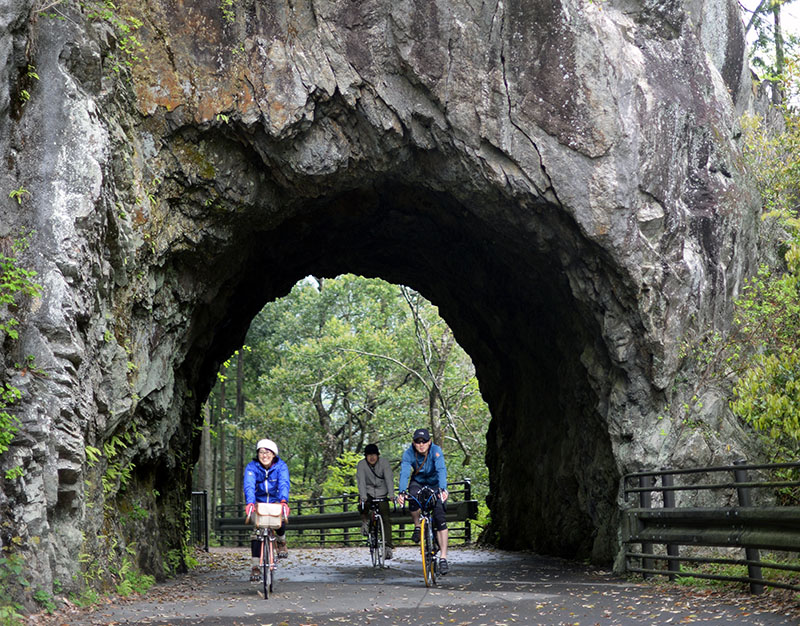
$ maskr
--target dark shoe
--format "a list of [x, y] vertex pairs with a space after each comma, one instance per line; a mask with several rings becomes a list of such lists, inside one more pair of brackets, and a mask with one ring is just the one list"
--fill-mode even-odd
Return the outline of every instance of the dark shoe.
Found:
[[393, 554], [392, 549], [391, 547], [386, 547], [385, 550], [385, 560], [389, 560], [393, 558]]
[[280, 559], [288, 558], [289, 553], [287, 547], [286, 540], [277, 539], [276, 542], [277, 553], [277, 557]]
[[251, 582], [258, 582], [261, 580], [260, 571], [260, 567], [258, 566], [252, 566], [251, 570], [250, 579]]
[[449, 569], [448, 564], [446, 559], [440, 559], [439, 562], [439, 572], [441, 575], [445, 575], [448, 573]]
[[420, 541], [420, 536], [421, 534], [420, 527], [415, 527], [412, 533], [412, 534], [411, 538], [414, 543], [419, 543]]

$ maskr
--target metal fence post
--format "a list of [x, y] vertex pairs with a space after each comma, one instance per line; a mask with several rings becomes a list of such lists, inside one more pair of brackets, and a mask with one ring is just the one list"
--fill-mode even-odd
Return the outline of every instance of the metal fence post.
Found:
[[[463, 478], [464, 486], [464, 501], [467, 502], [472, 499], [471, 494], [471, 478]], [[468, 517], [465, 522], [465, 543], [470, 545], [471, 541], [471, 521]]]
[[[662, 476], [662, 486], [664, 487], [663, 496], [663, 508], [676, 508], [676, 504], [675, 491], [669, 488], [674, 486], [674, 481], [672, 473], [664, 473]], [[671, 559], [667, 563], [668, 570], [670, 571], [669, 580], [674, 581], [680, 572], [680, 561]], [[668, 557], [679, 557], [679, 546], [674, 544], [667, 544], [666, 549]], [[668, 471], [667, 468], [661, 468], [665, 471]]]
[[[639, 494], [639, 500], [640, 508], [651, 509], [651, 491], [641, 491]], [[650, 476], [639, 476], [639, 486], [642, 488], [651, 488], [654, 484], [654, 477]], [[653, 546], [652, 542], [641, 542], [642, 554], [653, 555]], [[654, 563], [653, 559], [642, 558], [642, 569], [654, 569]], [[642, 577], [646, 578], [650, 575], [644, 572]], [[640, 520], [639, 525], [643, 524]]]
[[[743, 507], [752, 507], [750, 487], [737, 487], [737, 493], [739, 505]], [[734, 480], [736, 484], [748, 482], [748, 473], [746, 468], [736, 468], [734, 471]], [[762, 579], [762, 571], [760, 565], [748, 564], [748, 577], [755, 579]], [[745, 548], [745, 554], [748, 561], [760, 562], [760, 552], [758, 548]], [[750, 582], [750, 591], [754, 594], [760, 594], [764, 592], [765, 588], [763, 584]], [[739, 466], [747, 464], [745, 459], [735, 460], [734, 465]]]
[[[321, 547], [325, 547], [326, 533], [324, 528], [320, 528], [319, 533], [319, 544]], [[324, 497], [320, 496], [318, 500], [319, 502], [319, 513], [324, 513], [325, 506], [325, 502]]]
[[[297, 502], [296, 515], [301, 517], [302, 513], [302, 508], [303, 502], [304, 501], [300, 500]], [[303, 529], [300, 529], [296, 531], [298, 535], [303, 535]]]
[[209, 552], [209, 525], [207, 495], [207, 491], [194, 491], [191, 493], [190, 508], [190, 531], [193, 545], [202, 544], [204, 551]]
[[207, 490], [202, 490], [203, 508], [203, 520], [204, 542], [204, 550], [209, 553], [209, 527], [210, 521], [208, 515], [208, 495]]
[[[350, 528], [343, 528], [343, 542], [345, 546], [350, 546]], [[343, 512], [347, 512], [349, 509], [348, 494], [343, 492], [342, 497], [342, 508]]]

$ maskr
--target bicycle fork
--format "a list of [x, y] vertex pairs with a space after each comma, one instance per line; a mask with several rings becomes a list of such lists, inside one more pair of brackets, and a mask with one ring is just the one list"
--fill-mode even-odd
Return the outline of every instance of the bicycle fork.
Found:
[[[263, 548], [261, 552], [260, 566], [263, 567], [268, 561], [271, 571], [276, 570], [277, 564], [275, 543], [276, 539], [274, 533], [269, 533], [264, 536]], [[270, 552], [273, 556], [273, 560], [269, 562], [269, 556]]]

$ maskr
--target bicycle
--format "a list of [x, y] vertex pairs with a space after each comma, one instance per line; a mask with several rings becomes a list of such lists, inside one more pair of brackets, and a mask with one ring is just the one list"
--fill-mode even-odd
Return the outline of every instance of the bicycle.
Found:
[[440, 548], [434, 527], [432, 514], [436, 503], [436, 499], [439, 498], [439, 491], [424, 485], [418, 492], [418, 498], [408, 493], [407, 498], [413, 499], [420, 506], [420, 543], [424, 581], [427, 587], [435, 585], [437, 576], [439, 572], [439, 552]]
[[[261, 580], [263, 587], [263, 596], [265, 600], [269, 598], [269, 594], [273, 592], [274, 584], [274, 573], [277, 567], [275, 544], [276, 540], [275, 528], [280, 528], [283, 521], [283, 511], [281, 503], [256, 503], [255, 517], [256, 535], [261, 544], [259, 563], [259, 567], [261, 571]], [[249, 514], [244, 522], [249, 523], [250, 518]]]
[[373, 567], [383, 568], [385, 563], [386, 545], [382, 514], [380, 514], [380, 504], [390, 500], [387, 498], [372, 498], [370, 501], [370, 512], [367, 539]]

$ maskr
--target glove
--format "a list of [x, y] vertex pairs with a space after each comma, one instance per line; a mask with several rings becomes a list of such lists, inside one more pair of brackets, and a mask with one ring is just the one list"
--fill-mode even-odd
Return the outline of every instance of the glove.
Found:
[[288, 520], [290, 512], [290, 508], [285, 500], [282, 500], [281, 503], [282, 507], [282, 511], [283, 517], [287, 520]]
[[246, 515], [248, 518], [252, 515], [256, 508], [255, 503], [248, 503], [245, 509]]

